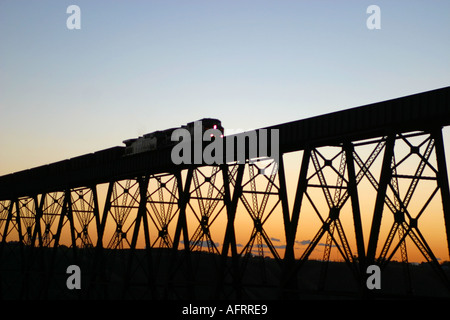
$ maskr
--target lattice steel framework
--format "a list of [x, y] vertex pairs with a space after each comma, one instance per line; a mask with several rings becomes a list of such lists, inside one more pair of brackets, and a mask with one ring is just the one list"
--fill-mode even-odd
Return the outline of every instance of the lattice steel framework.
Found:
[[[249, 160], [244, 164], [234, 163], [212, 166], [195, 167], [158, 174], [147, 174], [130, 179], [112, 180], [105, 186], [94, 185], [0, 201], [0, 234], [1, 294], [22, 297], [71, 297], [188, 298], [290, 297], [315, 292], [326, 292], [329, 282], [332, 251], [336, 252], [337, 259], [346, 263], [356, 296], [366, 296], [366, 267], [374, 263], [384, 269], [398, 258], [404, 269], [404, 294], [415, 294], [409, 258], [411, 247], [422, 255], [427, 266], [431, 266], [440, 286], [449, 291], [448, 276], [423, 230], [422, 221], [433, 212], [434, 223], [440, 226], [438, 237], [447, 247], [445, 254], [448, 259], [450, 245], [450, 202], [448, 178], [441, 127], [427, 131], [413, 132], [393, 132], [372, 140], [357, 141], [345, 140], [335, 145], [311, 146], [300, 152], [294, 164], [286, 164], [285, 156], [275, 163], [271, 158]], [[77, 263], [83, 271], [83, 290], [70, 292], [65, 288], [66, 266]], [[308, 263], [314, 254], [321, 262], [315, 286], [305, 284], [311, 273]], [[282, 237], [271, 234], [277, 224], [283, 232]], [[360, 193], [369, 193], [372, 189], [373, 203]], [[288, 190], [288, 179], [296, 183]], [[308, 221], [316, 219], [317, 223], [311, 227]], [[292, 179], [293, 173], [298, 171], [298, 178]], [[418, 191], [424, 183], [426, 188]]]

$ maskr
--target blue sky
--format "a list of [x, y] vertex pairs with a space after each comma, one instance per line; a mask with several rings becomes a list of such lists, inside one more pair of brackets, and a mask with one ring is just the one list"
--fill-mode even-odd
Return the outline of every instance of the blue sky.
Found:
[[[59, 1], [0, 0], [0, 175], [123, 144], [123, 140], [149, 132], [176, 126], [205, 117], [219, 117], [227, 129], [246, 129], [263, 127], [438, 88], [450, 85], [450, 1], [353, 1], [249, 0], [99, 1]], [[381, 8], [381, 30], [370, 30], [366, 27], [367, 7], [373, 3]], [[74, 4], [81, 8], [81, 30], [70, 30], [66, 28], [67, 7]]]

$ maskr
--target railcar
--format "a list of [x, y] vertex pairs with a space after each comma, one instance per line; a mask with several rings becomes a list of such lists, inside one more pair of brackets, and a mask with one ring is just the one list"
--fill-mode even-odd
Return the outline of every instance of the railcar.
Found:
[[173, 146], [179, 142], [171, 140], [173, 131], [180, 128], [188, 130], [193, 140], [195, 139], [195, 130], [201, 129], [201, 137], [203, 137], [204, 132], [209, 129], [218, 129], [221, 133], [221, 137], [223, 137], [224, 129], [220, 120], [212, 118], [204, 118], [197, 121], [187, 123], [178, 128], [172, 128], [161, 131], [156, 131], [151, 133], [145, 134], [141, 137], [124, 140], [125, 148], [125, 155], [130, 155], [143, 152], [165, 149]]

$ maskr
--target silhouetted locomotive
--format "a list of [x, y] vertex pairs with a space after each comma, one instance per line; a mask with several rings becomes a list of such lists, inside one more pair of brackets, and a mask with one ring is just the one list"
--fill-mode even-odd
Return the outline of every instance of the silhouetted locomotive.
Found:
[[122, 142], [125, 144], [125, 155], [129, 155], [143, 152], [150, 151], [172, 147], [178, 143], [178, 141], [172, 141], [171, 137], [174, 130], [181, 128], [188, 130], [193, 140], [194, 140], [194, 128], [196, 124], [201, 125], [201, 136], [203, 137], [204, 132], [209, 129], [218, 129], [222, 133], [221, 137], [223, 137], [224, 131], [220, 120], [212, 118], [204, 118], [200, 120], [188, 123], [178, 128], [173, 128], [149, 133], [137, 138], [129, 139]]

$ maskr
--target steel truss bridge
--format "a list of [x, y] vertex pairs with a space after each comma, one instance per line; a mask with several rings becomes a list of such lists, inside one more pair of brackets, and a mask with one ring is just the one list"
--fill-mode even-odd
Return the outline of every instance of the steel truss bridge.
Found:
[[[253, 298], [292, 298], [332, 296], [360, 297], [434, 295], [450, 298], [449, 272], [441, 260], [448, 260], [450, 244], [450, 194], [442, 128], [450, 124], [450, 86], [439, 89], [265, 128], [279, 130], [279, 162], [269, 156], [240, 163], [235, 161], [218, 165], [172, 165], [169, 149], [123, 157], [124, 147], [117, 147], [0, 177], [0, 294], [1, 298], [128, 298], [132, 299]], [[381, 268], [382, 290], [369, 290], [366, 285], [367, 266], [376, 264]], [[66, 285], [68, 265], [77, 264], [81, 269], [82, 290], [69, 290]], [[424, 294], [413, 281], [418, 278], [430, 285]], [[419, 266], [409, 263], [414, 251], [424, 261]], [[397, 290], [391, 285], [395, 281], [399, 283]], [[296, 154], [288, 164], [286, 158]], [[239, 134], [224, 138], [236, 139]]]

